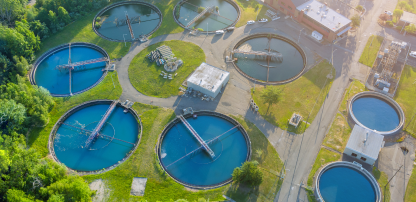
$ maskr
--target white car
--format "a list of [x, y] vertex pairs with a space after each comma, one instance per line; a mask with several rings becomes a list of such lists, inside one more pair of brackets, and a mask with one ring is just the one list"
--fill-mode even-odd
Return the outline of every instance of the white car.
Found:
[[394, 14], [390, 11], [385, 11], [385, 14], [392, 16]]
[[263, 18], [258, 21], [264, 23], [269, 21], [267, 20], [269, 19], [264, 18]]
[[224, 30], [218, 30], [217, 29], [216, 34], [224, 34]]
[[247, 25], [254, 24], [256, 22], [252, 20], [249, 20], [247, 23]]
[[416, 51], [411, 51], [409, 54], [409, 56], [416, 58]]

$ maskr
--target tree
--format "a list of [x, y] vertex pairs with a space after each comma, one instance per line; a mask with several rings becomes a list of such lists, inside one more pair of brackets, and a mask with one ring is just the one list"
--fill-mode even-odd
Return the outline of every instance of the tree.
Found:
[[360, 22], [361, 20], [359, 15], [357, 14], [355, 15], [351, 18], [351, 19], [353, 26], [356, 27], [360, 26]]
[[357, 5], [356, 7], [357, 11], [358, 9], [361, 13], [364, 9], [362, 5], [361, 5]]
[[263, 173], [259, 170], [257, 161], [250, 161], [252, 162], [247, 161], [239, 168], [240, 167], [235, 168], [232, 174], [232, 177], [235, 182], [242, 183], [252, 186], [257, 186], [261, 184], [263, 180]]
[[32, 30], [33, 31], [35, 35], [39, 36], [42, 40], [49, 37], [49, 29], [44, 22], [40, 22], [39, 20], [33, 20], [35, 21], [30, 22], [30, 30]]
[[403, 15], [403, 11], [399, 9], [395, 9], [393, 12], [393, 16], [395, 16], [397, 20]]
[[33, 197], [30, 197], [26, 195], [26, 193], [21, 190], [12, 189], [8, 189], [6, 197], [8, 202], [34, 202]]
[[0, 173], [2, 173], [8, 171], [8, 170], [10, 163], [11, 163], [7, 153], [7, 150], [0, 150]]
[[402, 9], [407, 7], [408, 6], [409, 6], [408, 2], [404, 1], [400, 1], [398, 4], [398, 6]]
[[262, 90], [261, 93], [260, 97], [262, 98], [264, 104], [268, 103], [268, 107], [266, 113], [267, 114], [271, 105], [278, 103], [282, 98], [283, 94], [282, 89], [279, 88], [275, 86], [268, 86], [268, 87]]
[[390, 19], [390, 16], [387, 14], [384, 13], [380, 15], [379, 18], [384, 21], [386, 21]]
[[15, 29], [4, 27], [0, 25], [0, 41], [5, 41], [5, 46], [8, 51], [9, 55], [5, 55], [11, 58], [16, 55], [16, 56], [20, 57], [22, 56], [31, 61], [34, 57], [34, 51], [39, 50], [40, 44], [40, 38], [35, 36], [33, 32], [30, 30], [29, 25], [26, 21], [21, 21], [23, 22], [16, 21], [16, 25]]
[[64, 23], [67, 24], [71, 21], [71, 19], [67, 11], [61, 6], [58, 9], [58, 17], [59, 21]]
[[54, 197], [54, 195], [62, 195], [65, 199], [65, 201], [91, 201], [91, 196], [93, 193], [89, 188], [88, 184], [80, 177], [78, 176], [68, 176], [68, 177], [52, 184], [46, 188], [42, 187], [40, 190], [40, 192], [43, 196]]
[[22, 104], [18, 104], [13, 100], [0, 100], [0, 130], [3, 130], [9, 133], [10, 133], [18, 128], [21, 128], [21, 124], [26, 120], [26, 109]]
[[416, 33], [416, 26], [413, 24], [411, 24], [405, 27], [405, 31], [409, 33], [414, 33], [412, 34]]

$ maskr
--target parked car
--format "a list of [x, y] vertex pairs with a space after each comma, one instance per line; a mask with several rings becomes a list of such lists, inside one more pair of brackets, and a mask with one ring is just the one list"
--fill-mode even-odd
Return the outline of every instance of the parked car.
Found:
[[214, 33], [219, 34], [224, 34], [224, 30], [218, 30]]
[[249, 20], [247, 23], [247, 25], [254, 24], [256, 22], [252, 20]]
[[416, 58], [416, 51], [411, 51], [409, 54], [409, 56]]
[[258, 21], [262, 23], [268, 22], [268, 19], [264, 18], [263, 18]]
[[385, 14], [392, 16], [394, 14], [390, 11], [385, 11]]

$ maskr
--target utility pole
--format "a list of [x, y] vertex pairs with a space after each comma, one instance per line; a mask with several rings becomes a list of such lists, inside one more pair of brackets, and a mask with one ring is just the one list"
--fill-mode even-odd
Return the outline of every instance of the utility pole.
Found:
[[302, 32], [304, 28], [303, 27], [300, 31], [298, 39], [298, 44], [300, 40], [301, 32]]

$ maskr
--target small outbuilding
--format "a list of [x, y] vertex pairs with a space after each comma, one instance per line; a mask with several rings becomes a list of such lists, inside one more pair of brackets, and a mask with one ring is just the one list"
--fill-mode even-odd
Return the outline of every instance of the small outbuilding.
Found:
[[213, 98], [214, 98], [220, 93], [221, 89], [226, 85], [229, 80], [230, 73], [226, 71], [206, 63], [202, 63], [187, 80], [187, 84], [188, 88], [191, 88]]
[[368, 164], [373, 165], [377, 159], [380, 151], [384, 146], [384, 136], [379, 134], [374, 131], [366, 129], [358, 125], [355, 125], [352, 131], [344, 152], [344, 154], [358, 159]]
[[416, 14], [411, 13], [409, 12], [403, 11], [403, 15], [400, 17], [399, 22], [398, 24], [402, 26], [407, 26], [411, 24], [416, 24]]

